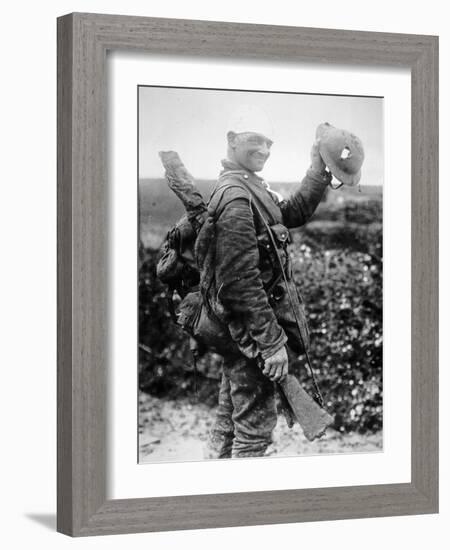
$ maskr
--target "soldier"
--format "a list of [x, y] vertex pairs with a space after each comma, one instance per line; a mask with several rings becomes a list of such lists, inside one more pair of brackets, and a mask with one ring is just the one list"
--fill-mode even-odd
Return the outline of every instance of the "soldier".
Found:
[[[215, 216], [216, 233], [214, 274], [216, 294], [215, 298], [226, 313], [230, 333], [237, 346], [224, 355], [223, 368], [217, 413], [209, 438], [207, 454], [208, 458], [247, 457], [263, 456], [271, 442], [277, 419], [274, 382], [280, 381], [288, 372], [287, 345], [300, 354], [308, 344], [306, 321], [302, 302], [290, 273], [289, 255], [287, 251], [288, 229], [305, 224], [316, 209], [331, 178], [319, 152], [318, 141], [313, 144], [311, 152], [311, 165], [297, 190], [286, 201], [273, 191], [259, 175], [269, 157], [272, 144], [270, 126], [261, 114], [260, 120], [256, 117], [240, 117], [227, 134], [227, 158], [222, 161], [223, 169], [208, 206], [209, 213]], [[279, 256], [283, 265], [290, 289], [289, 296], [267, 235], [268, 225], [275, 237]], [[293, 296], [296, 313], [294, 317], [289, 299]], [[300, 336], [295, 317], [301, 320]]]

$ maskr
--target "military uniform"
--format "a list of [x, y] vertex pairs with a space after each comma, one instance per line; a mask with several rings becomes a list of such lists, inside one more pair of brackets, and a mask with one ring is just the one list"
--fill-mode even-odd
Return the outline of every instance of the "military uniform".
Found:
[[263, 374], [256, 358], [267, 359], [286, 344], [299, 354], [308, 343], [307, 325], [301, 298], [289, 273], [289, 257], [286, 247], [280, 246], [280, 258], [288, 275], [288, 282], [301, 325], [302, 338], [299, 338], [297, 325], [285, 291], [275, 297], [275, 290], [284, 287], [282, 279], [276, 282], [276, 266], [269, 253], [270, 246], [264, 243], [265, 225], [255, 211], [254, 204], [258, 204], [268, 225], [292, 228], [305, 224], [316, 209], [330, 180], [329, 175], [309, 170], [297, 190], [289, 199], [280, 201], [259, 176], [228, 160], [224, 160], [221, 174], [208, 206], [209, 214], [215, 217], [214, 298], [227, 314], [227, 322], [235, 347], [230, 346], [230, 352], [224, 355], [223, 370], [217, 413], [208, 444], [209, 457], [214, 458], [263, 456], [271, 441], [272, 433], [277, 421], [274, 383]]

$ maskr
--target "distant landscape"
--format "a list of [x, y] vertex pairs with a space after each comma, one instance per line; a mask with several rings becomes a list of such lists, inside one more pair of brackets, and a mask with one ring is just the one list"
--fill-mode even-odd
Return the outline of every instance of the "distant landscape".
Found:
[[[139, 208], [141, 233], [140, 237], [143, 244], [146, 248], [158, 248], [172, 224], [184, 214], [184, 208], [180, 201], [169, 188], [165, 178], [152, 178], [150, 179], [141, 179], [139, 185]], [[361, 192], [358, 187], [353, 188], [343, 187], [335, 191], [329, 190], [324, 201], [318, 208], [311, 221], [328, 220], [333, 217], [333, 212], [339, 212], [340, 221], [345, 221], [341, 218], [344, 211], [341, 205], [350, 203], [354, 204], [371, 202], [379, 204], [381, 214], [382, 193], [382, 186], [361, 186]], [[284, 197], [289, 197], [290, 193], [294, 192], [300, 182], [270, 182], [270, 186]], [[215, 184], [215, 180], [199, 180], [195, 183], [207, 202]]]

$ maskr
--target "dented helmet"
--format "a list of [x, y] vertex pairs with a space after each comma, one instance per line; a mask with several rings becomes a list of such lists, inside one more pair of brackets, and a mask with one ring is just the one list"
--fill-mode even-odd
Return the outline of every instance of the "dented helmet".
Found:
[[344, 184], [351, 186], [357, 185], [361, 177], [361, 168], [364, 158], [364, 152], [361, 140], [354, 134], [346, 130], [336, 128], [327, 122], [318, 125], [316, 132], [316, 139], [320, 139], [319, 146], [319, 151], [323, 160], [334, 177]]

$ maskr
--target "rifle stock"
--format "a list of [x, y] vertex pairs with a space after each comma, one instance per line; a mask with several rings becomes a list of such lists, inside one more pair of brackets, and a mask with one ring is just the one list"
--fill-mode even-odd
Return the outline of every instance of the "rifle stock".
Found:
[[328, 427], [333, 424], [334, 418], [324, 409], [305, 391], [296, 377], [289, 373], [279, 384], [280, 387], [295, 417], [302, 429], [306, 438], [311, 441], [322, 436]]

